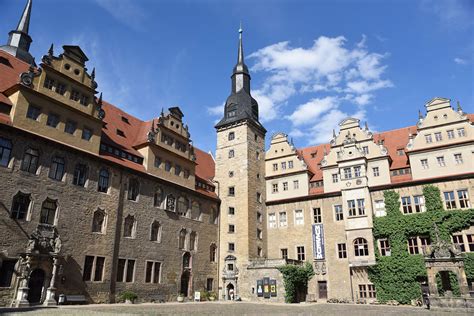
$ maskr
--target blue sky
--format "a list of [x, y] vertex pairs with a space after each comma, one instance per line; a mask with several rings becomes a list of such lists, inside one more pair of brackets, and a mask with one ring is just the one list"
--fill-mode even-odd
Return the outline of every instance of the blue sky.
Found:
[[[329, 141], [332, 131], [345, 116], [354, 116], [368, 122], [370, 129], [381, 131], [415, 124], [418, 112], [430, 98], [439, 96], [461, 101], [465, 111], [474, 112], [474, 2], [469, 0], [379, 1], [247, 1], [216, 1], [86, 0], [34, 0], [30, 32], [33, 39], [31, 51], [38, 61], [53, 42], [58, 54], [63, 44], [79, 44], [89, 57], [88, 68], [96, 67], [99, 89], [107, 100], [140, 118], [147, 120], [158, 115], [163, 107], [180, 106], [184, 113], [195, 145], [206, 151], [215, 149], [215, 132], [213, 125], [220, 118], [223, 103], [230, 92], [230, 76], [237, 57], [238, 26], [243, 21], [245, 61], [251, 70], [253, 95], [260, 104], [261, 120], [268, 130], [267, 139], [275, 132], [282, 131], [292, 136], [297, 148]], [[26, 0], [0, 0], [0, 42], [6, 42], [8, 31], [15, 27]]]

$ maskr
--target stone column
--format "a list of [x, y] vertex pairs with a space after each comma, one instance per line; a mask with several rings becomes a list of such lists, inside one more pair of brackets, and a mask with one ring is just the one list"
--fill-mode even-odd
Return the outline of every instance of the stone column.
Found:
[[57, 302], [55, 298], [56, 293], [55, 282], [57, 273], [58, 263], [58, 259], [55, 254], [54, 256], [53, 254], [53, 263], [52, 274], [49, 287], [48, 287], [47, 291], [46, 298], [43, 304], [45, 306], [52, 306], [57, 305]]

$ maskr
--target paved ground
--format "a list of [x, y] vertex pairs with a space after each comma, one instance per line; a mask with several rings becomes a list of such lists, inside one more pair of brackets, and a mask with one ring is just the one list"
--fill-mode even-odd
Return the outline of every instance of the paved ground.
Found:
[[312, 315], [331, 316], [329, 315], [342, 316], [346, 315], [355, 316], [364, 316], [381, 315], [385, 316], [400, 315], [472, 315], [472, 314], [448, 311], [430, 311], [423, 308], [417, 308], [401, 306], [380, 306], [364, 305], [342, 304], [292, 304], [294, 305], [272, 303], [216, 302], [202, 302], [200, 303], [188, 303], [140, 304], [130, 305], [124, 304], [68, 306], [48, 308], [26, 309], [0, 309], [0, 315], [49, 315], [47, 316], [64, 315], [139, 315], [223, 315], [227, 316], [232, 315]]

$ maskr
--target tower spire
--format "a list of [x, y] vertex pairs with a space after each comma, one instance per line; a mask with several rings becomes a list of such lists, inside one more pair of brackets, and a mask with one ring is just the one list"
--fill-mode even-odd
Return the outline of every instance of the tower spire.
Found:
[[244, 57], [243, 50], [242, 35], [243, 31], [242, 27], [242, 23], [240, 21], [240, 26], [238, 31], [239, 33], [239, 41], [238, 56], [238, 60], [237, 64], [244, 64]]
[[18, 24], [16, 31], [26, 33], [24, 34], [28, 34], [30, 21], [31, 11], [32, 4], [32, 0], [28, 0]]
[[16, 28], [9, 32], [9, 36], [7, 44], [0, 47], [0, 50], [4, 51], [30, 64], [35, 64], [34, 58], [29, 52], [30, 45], [32, 40], [28, 33], [29, 29], [32, 5], [32, 0], [28, 0], [23, 11], [20, 19]]

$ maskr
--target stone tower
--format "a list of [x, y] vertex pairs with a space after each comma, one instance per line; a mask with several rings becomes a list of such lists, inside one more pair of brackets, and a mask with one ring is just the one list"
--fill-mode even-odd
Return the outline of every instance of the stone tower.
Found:
[[240, 296], [239, 282], [245, 274], [245, 269], [248, 264], [249, 260], [265, 256], [264, 251], [266, 247], [264, 240], [265, 232], [264, 218], [265, 184], [264, 176], [265, 168], [264, 154], [266, 129], [258, 121], [258, 102], [251, 96], [250, 87], [250, 75], [247, 67], [244, 62], [244, 57], [242, 41], [242, 29], [239, 29], [239, 36], [238, 59], [231, 78], [232, 86], [231, 94], [225, 103], [224, 117], [215, 127], [217, 131], [216, 166], [216, 174], [215, 178], [219, 186], [219, 196], [221, 200], [220, 231], [220, 256], [219, 286], [221, 299], [234, 299]]

